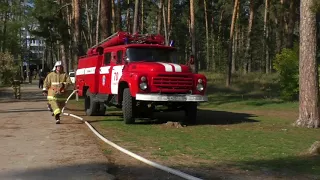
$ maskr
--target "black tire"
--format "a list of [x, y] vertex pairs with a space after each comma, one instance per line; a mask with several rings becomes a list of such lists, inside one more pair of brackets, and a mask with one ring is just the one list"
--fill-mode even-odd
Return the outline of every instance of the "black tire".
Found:
[[123, 116], [125, 124], [133, 124], [135, 122], [134, 113], [134, 107], [135, 101], [133, 97], [131, 95], [130, 90], [129, 88], [125, 88], [123, 92], [123, 97], [122, 106]]
[[97, 115], [102, 116], [106, 115], [105, 114], [106, 108], [104, 104], [105, 103], [100, 102], [99, 104], [98, 102], [98, 107], [99, 105]]
[[196, 124], [197, 116], [197, 103], [188, 103], [185, 107], [185, 122], [189, 124]]
[[89, 91], [89, 89], [86, 94], [85, 101], [85, 112], [87, 116], [93, 116], [98, 115], [99, 102], [95, 102], [94, 100], [93, 93], [92, 95]]

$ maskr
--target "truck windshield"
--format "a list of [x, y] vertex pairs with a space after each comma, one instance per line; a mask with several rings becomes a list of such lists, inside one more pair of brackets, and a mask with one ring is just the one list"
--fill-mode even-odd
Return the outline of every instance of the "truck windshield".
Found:
[[127, 58], [129, 58], [129, 61], [132, 62], [142, 61], [147, 62], [175, 62], [176, 60], [176, 55], [175, 50], [171, 49], [150, 48], [128, 48], [126, 51]]

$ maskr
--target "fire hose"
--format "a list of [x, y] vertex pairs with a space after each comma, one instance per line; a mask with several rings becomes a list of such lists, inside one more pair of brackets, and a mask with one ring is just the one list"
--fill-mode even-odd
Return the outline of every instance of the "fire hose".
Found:
[[74, 94], [78, 91], [76, 90], [74, 90], [69, 96], [66, 101], [65, 104], [65, 105], [62, 109], [62, 114], [64, 115], [73, 117], [80, 120], [85, 123], [92, 132], [103, 141], [108, 144], [126, 154], [149, 165], [162, 170], [173, 174], [186, 179], [191, 180], [201, 180], [201, 179], [190, 175], [185, 173], [178, 170], [173, 169], [151, 161], [140, 156], [123, 148], [107, 139], [104, 137], [92, 127], [90, 123], [89, 123], [81, 117], [78, 116], [70, 113], [64, 113], [64, 110], [68, 102], [73, 95]]

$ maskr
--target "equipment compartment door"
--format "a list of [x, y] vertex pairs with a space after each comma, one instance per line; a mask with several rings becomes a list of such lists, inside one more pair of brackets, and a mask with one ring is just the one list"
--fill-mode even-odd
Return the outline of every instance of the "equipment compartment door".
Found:
[[99, 92], [102, 94], [109, 94], [111, 93], [110, 88], [110, 79], [111, 75], [110, 74], [112, 66], [110, 66], [111, 54], [112, 53], [108, 52], [104, 54], [104, 61], [102, 62], [102, 66], [100, 67], [99, 80]]
[[119, 81], [122, 75], [123, 65], [115, 65], [117, 66], [112, 66], [111, 83], [111, 93], [114, 94], [118, 94], [118, 89]]

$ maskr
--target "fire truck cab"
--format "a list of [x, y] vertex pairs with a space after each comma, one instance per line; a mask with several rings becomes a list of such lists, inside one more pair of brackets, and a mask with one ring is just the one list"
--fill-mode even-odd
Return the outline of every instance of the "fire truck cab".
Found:
[[176, 49], [172, 45], [165, 45], [164, 37], [160, 35], [149, 35], [133, 34], [119, 31], [96, 45], [90, 48], [85, 56], [79, 58], [76, 73], [76, 85], [78, 96], [83, 96], [86, 115], [90, 116], [97, 115], [105, 115], [106, 107], [113, 106], [122, 108], [124, 123], [131, 124], [135, 122], [135, 118], [142, 117], [150, 117], [159, 105], [167, 107], [168, 111], [179, 110], [185, 110], [185, 123], [196, 123], [198, 102], [203, 102], [209, 100], [205, 94], [207, 80], [205, 76], [201, 74], [193, 74], [189, 65], [177, 64], [177, 54]]

